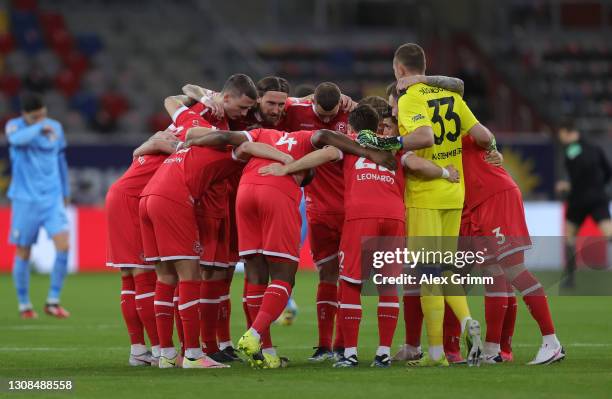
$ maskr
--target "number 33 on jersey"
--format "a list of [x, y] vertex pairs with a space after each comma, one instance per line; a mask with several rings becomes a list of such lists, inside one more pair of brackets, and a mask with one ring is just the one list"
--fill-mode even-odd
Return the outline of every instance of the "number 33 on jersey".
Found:
[[452, 164], [460, 173], [461, 184], [451, 183], [443, 179], [425, 180], [411, 175], [407, 185], [405, 200], [408, 206], [418, 208], [441, 209], [459, 209], [463, 208], [464, 194], [462, 159], [462, 138], [478, 121], [459, 94], [442, 89], [421, 84], [417, 84], [408, 88], [405, 94], [400, 97], [398, 117], [400, 135], [408, 135], [420, 127], [427, 126], [431, 127], [434, 133], [434, 145], [428, 148], [415, 151], [416, 155], [429, 160], [442, 167]]

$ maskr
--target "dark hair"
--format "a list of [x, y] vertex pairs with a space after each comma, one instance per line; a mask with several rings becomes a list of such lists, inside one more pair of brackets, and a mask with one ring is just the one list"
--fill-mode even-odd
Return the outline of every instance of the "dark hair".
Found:
[[568, 131], [572, 131], [577, 130], [577, 128], [573, 119], [574, 118], [567, 117], [563, 117], [559, 122], [557, 128], [558, 131], [564, 129]]
[[41, 109], [45, 106], [43, 100], [42, 95], [38, 93], [32, 92], [26, 92], [21, 95], [20, 100], [20, 104], [22, 112], [29, 112]]
[[348, 124], [357, 132], [364, 130], [370, 130], [376, 132], [378, 128], [379, 120], [379, 116], [375, 109], [371, 106], [367, 104], [360, 104], [350, 112], [348, 119]]
[[289, 94], [290, 90], [289, 82], [285, 79], [280, 77], [274, 76], [268, 76], [261, 79], [257, 82], [256, 87], [258, 94], [261, 98], [267, 91], [274, 91], [281, 92]]
[[257, 90], [255, 85], [250, 77], [244, 74], [234, 74], [227, 79], [222, 89], [223, 93], [230, 93], [235, 96], [240, 97], [244, 95], [254, 100], [258, 99], [257, 98]]
[[394, 81], [387, 86], [386, 91], [387, 98], [391, 96], [396, 100], [398, 99], [399, 95], [397, 89], [397, 82]]
[[294, 96], [299, 98], [308, 96], [309, 95], [313, 94], [315, 90], [315, 86], [310, 84], [301, 84], [297, 86], [296, 86], [294, 90]]
[[392, 111], [390, 106], [386, 100], [379, 96], [368, 96], [359, 101], [358, 105], [366, 104], [372, 106], [377, 112], [380, 119], [386, 118], [392, 116]]
[[402, 45], [396, 50], [394, 55], [394, 59], [402, 65], [407, 68], [418, 72], [422, 74], [425, 72], [425, 67], [426, 63], [424, 50], [418, 45], [414, 43], [407, 43]]
[[323, 82], [316, 87], [314, 94], [314, 102], [324, 110], [329, 111], [333, 110], [340, 102], [341, 92], [339, 88], [335, 83], [329, 82]]

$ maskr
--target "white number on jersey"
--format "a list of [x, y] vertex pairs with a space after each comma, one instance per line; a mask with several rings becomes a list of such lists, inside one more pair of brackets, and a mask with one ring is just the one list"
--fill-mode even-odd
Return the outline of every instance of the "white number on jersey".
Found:
[[500, 232], [501, 228], [502, 227], [497, 227], [491, 231], [494, 233], [495, 233], [495, 237], [498, 238], [497, 244], [500, 245], [505, 243], [506, 239], [504, 234]]
[[391, 171], [386, 168], [382, 166], [380, 166], [372, 162], [367, 162], [365, 157], [361, 157], [356, 161], [355, 165], [355, 169], [358, 170], [365, 169], [369, 169], [376, 170], [378, 166], [379, 171], [384, 172], [389, 172], [394, 175], [395, 175], [395, 171]]
[[289, 138], [287, 133], [286, 133], [274, 144], [277, 146], [281, 146], [285, 144], [287, 144], [288, 148], [287, 147], [288, 152], [291, 152], [292, 146], [298, 144], [297, 139], [296, 141], [293, 137]]

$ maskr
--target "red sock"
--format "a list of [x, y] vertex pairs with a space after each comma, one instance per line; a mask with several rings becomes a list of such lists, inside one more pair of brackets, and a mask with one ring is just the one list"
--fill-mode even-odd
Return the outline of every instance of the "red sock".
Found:
[[415, 347], [420, 346], [421, 333], [422, 329], [423, 315], [421, 307], [420, 296], [419, 294], [410, 294], [403, 297], [405, 330], [406, 330], [405, 343]]
[[136, 309], [135, 296], [136, 293], [135, 288], [135, 284], [133, 276], [129, 275], [120, 276], [122, 281], [121, 292], [121, 311], [129, 334], [131, 345], [140, 344], [145, 344], [143, 332], [143, 326]]
[[292, 288], [289, 283], [281, 280], [272, 280], [270, 284], [266, 288], [260, 309], [256, 317], [253, 321], [252, 328], [261, 334], [261, 332], [268, 330], [272, 322], [276, 320], [282, 313], [286, 306], [291, 293]]
[[[339, 307], [336, 313], [335, 324], [335, 335], [333, 343], [333, 350], [344, 349], [344, 344], [343, 335], [341, 329], [341, 324], [339, 321]], [[338, 306], [340, 306], [342, 295], [342, 284], [338, 284], [337, 296]]]
[[231, 279], [227, 279], [229, 280], [224, 280], [223, 289], [221, 293], [220, 298], [217, 326], [217, 338], [219, 343], [227, 342], [231, 341], [230, 327], [231, 305], [230, 295]]
[[190, 349], [201, 348], [199, 339], [200, 333], [200, 314], [199, 310], [200, 300], [200, 290], [201, 280], [187, 280], [185, 281], [179, 281], [179, 304], [178, 308], [183, 328], [184, 342], [185, 349]]
[[219, 298], [222, 287], [223, 281], [210, 281], [201, 280], [200, 299], [200, 328], [201, 340], [205, 348], [205, 352], [210, 355], [219, 351], [216, 339], [217, 322], [219, 310]]
[[504, 275], [493, 275], [493, 284], [485, 286], [485, 309], [486, 331], [486, 342], [501, 344], [502, 331], [506, 313], [508, 309], [508, 296], [506, 279]]
[[486, 342], [495, 343], [500, 344], [505, 317], [508, 307], [508, 297], [500, 296], [491, 296], [485, 295], [485, 309], [486, 331]]
[[154, 302], [155, 290], [157, 277], [155, 272], [152, 271], [135, 275], [134, 278], [136, 293], [137, 309], [139, 317], [143, 324], [150, 342], [151, 346], [155, 346], [159, 345], [155, 315]]
[[156, 283], [154, 305], [156, 324], [158, 334], [159, 342], [161, 348], [167, 348], [174, 347], [173, 338], [172, 340], [173, 333], [174, 311], [173, 299], [175, 288], [175, 286], [166, 284], [162, 282], [158, 281]]
[[185, 350], [184, 341], [183, 327], [178, 307], [179, 303], [179, 288], [177, 284], [174, 293], [173, 301], [174, 307], [174, 320], [177, 331], [177, 335], [180, 343], [181, 354], [184, 355]]
[[[246, 298], [250, 321], [255, 320], [261, 308], [265, 291], [266, 291], [267, 285], [263, 285], [253, 284], [247, 283], [247, 294]], [[269, 328], [263, 331], [258, 331], [261, 337], [262, 344], [262, 348], [267, 348], [272, 347], [272, 343]], [[251, 326], [249, 328], [253, 326], [251, 321]]]
[[247, 294], [249, 284], [245, 276], [243, 291], [242, 303], [243, 311], [245, 315], [246, 324], [248, 329], [251, 327], [252, 321], [250, 314], [247, 298]]
[[340, 284], [342, 285], [341, 294], [341, 304], [339, 310], [339, 321], [341, 324], [341, 330], [343, 335], [344, 347], [349, 348], [357, 347], [359, 331], [359, 327], [362, 315], [361, 300], [360, 296], [361, 290], [361, 285], [349, 283], [341, 279]]
[[513, 295], [508, 297], [508, 305], [505, 316], [502, 330], [501, 339], [501, 349], [503, 352], [512, 353], [512, 339], [514, 331], [517, 314], [517, 302], [516, 298], [513, 293]]
[[460, 322], [448, 304], [445, 302], [444, 318], [443, 325], [443, 332], [444, 340], [443, 344], [445, 353], [454, 353], [452, 354], [460, 353], [460, 346], [461, 324]]
[[319, 338], [318, 346], [324, 348], [331, 349], [335, 318], [338, 306], [337, 299], [337, 291], [338, 289], [335, 283], [324, 282], [320, 282], [318, 286], [316, 301]]
[[391, 347], [398, 320], [399, 310], [399, 301], [397, 296], [380, 296], [377, 311], [379, 342], [379, 346]]
[[536, 278], [527, 270], [525, 270], [511, 283], [520, 291], [527, 306], [532, 316], [538, 324], [541, 332], [543, 336], [556, 333], [554, 327], [546, 296], [543, 288]]

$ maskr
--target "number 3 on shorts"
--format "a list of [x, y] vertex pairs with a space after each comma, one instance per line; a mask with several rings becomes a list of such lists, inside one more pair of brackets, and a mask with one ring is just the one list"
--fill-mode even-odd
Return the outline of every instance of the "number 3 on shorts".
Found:
[[497, 244], [500, 245], [505, 243], [506, 239], [504, 234], [500, 232], [501, 228], [502, 227], [497, 227], [493, 229], [492, 232], [495, 233], [495, 237], [498, 238]]

